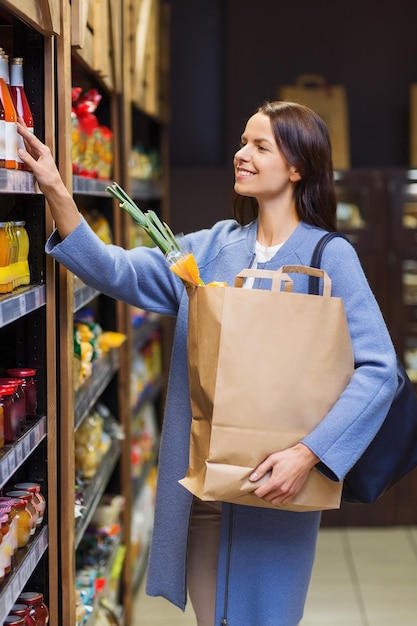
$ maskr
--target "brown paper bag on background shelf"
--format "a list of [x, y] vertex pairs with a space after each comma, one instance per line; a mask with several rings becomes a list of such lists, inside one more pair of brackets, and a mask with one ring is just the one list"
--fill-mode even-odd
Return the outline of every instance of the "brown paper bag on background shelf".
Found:
[[[186, 476], [179, 482], [200, 499], [232, 502], [249, 505], [276, 508], [253, 495], [256, 485], [247, 480], [253, 469], [271, 453], [296, 444], [320, 422], [344, 390], [353, 372], [353, 356], [349, 332], [342, 299], [330, 296], [331, 282], [325, 271], [301, 266], [288, 266], [275, 272], [266, 270], [243, 270], [236, 278], [235, 288], [198, 287], [189, 289], [189, 320], [188, 343], [189, 375], [192, 411], [189, 466]], [[300, 494], [284, 509], [296, 511], [333, 509], [340, 506], [342, 483], [332, 481], [313, 468]], [[324, 290], [321, 296], [293, 293], [288, 271], [323, 277]], [[271, 290], [242, 289], [243, 279], [249, 276], [271, 279]], [[285, 290], [279, 291], [284, 280]]]
[[281, 86], [278, 90], [278, 99], [295, 102], [308, 106], [318, 114], [324, 121], [328, 128], [332, 144], [333, 164], [335, 170], [345, 170], [350, 168], [350, 152], [348, 106], [345, 87], [341, 85], [329, 85], [323, 76], [314, 74], [299, 75], [294, 85]]

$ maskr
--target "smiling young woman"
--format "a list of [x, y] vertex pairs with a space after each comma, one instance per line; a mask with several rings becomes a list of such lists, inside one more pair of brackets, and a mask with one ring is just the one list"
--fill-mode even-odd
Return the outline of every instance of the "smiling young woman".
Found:
[[[333, 293], [343, 299], [355, 358], [355, 371], [344, 393], [317, 427], [294, 446], [271, 454], [252, 470], [255, 479], [267, 478], [254, 491], [261, 506], [200, 502], [178, 483], [188, 468], [191, 418], [187, 363], [188, 296], [183, 284], [170, 270], [160, 250], [140, 247], [130, 250], [103, 244], [85, 222], [62, 182], [49, 149], [20, 124], [27, 149], [19, 155], [32, 170], [49, 202], [58, 229], [46, 243], [46, 251], [89, 285], [131, 305], [177, 318], [160, 452], [154, 528], [148, 568], [147, 590], [150, 595], [161, 595], [184, 610], [189, 594], [200, 626], [236, 624], [248, 626], [296, 626], [301, 620], [313, 564], [321, 511], [297, 513], [286, 510], [284, 505], [300, 490], [312, 466], [338, 481], [344, 477], [376, 434], [397, 387], [396, 355], [382, 316], [353, 247], [342, 238], [334, 238], [325, 248], [321, 267], [331, 276]], [[220, 221], [211, 228], [184, 236], [184, 247], [195, 256], [204, 283], [224, 281], [231, 285], [242, 268], [255, 267], [276, 270], [285, 265], [309, 265], [314, 248], [325, 232], [336, 230], [336, 204], [329, 133], [323, 121], [311, 109], [295, 103], [266, 102], [249, 118], [241, 139], [241, 146], [234, 158], [235, 182], [235, 219]], [[262, 501], [274, 504], [278, 508], [265, 508]], [[307, 281], [301, 284], [301, 292], [307, 292]]]

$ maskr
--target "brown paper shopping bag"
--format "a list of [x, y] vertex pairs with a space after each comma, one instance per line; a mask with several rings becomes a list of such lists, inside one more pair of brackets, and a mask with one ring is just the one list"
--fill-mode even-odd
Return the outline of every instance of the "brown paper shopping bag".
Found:
[[[236, 279], [235, 287], [198, 287], [189, 289], [189, 320], [188, 343], [189, 373], [192, 413], [188, 474], [179, 482], [200, 499], [224, 501], [277, 508], [252, 495], [256, 486], [248, 480], [251, 471], [270, 454], [297, 443], [318, 424], [338, 398], [349, 381], [353, 371], [353, 353], [342, 299], [330, 296], [331, 282], [325, 271], [301, 266], [287, 266], [275, 272], [264, 270], [243, 270]], [[331, 509], [340, 507], [342, 484], [330, 480], [314, 468], [297, 497], [284, 509], [297, 511]], [[305, 273], [323, 278], [323, 296], [293, 293], [291, 280], [285, 272]], [[271, 290], [241, 288], [244, 278], [250, 276], [271, 279]], [[279, 291], [284, 280], [285, 290]]]
[[278, 99], [297, 102], [309, 107], [317, 113], [325, 122], [329, 131], [332, 144], [333, 164], [335, 169], [345, 170], [350, 168], [349, 122], [346, 90], [344, 85], [329, 85], [323, 76], [314, 74], [299, 75], [294, 85], [283, 85], [278, 90]]

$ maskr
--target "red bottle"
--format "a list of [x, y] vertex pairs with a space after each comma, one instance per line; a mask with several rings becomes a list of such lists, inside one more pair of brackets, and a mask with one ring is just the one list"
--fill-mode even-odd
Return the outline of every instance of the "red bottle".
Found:
[[[23, 59], [19, 57], [11, 59], [10, 66], [10, 92], [13, 100], [17, 115], [22, 118], [30, 132], [34, 133], [34, 120], [24, 87], [23, 66]], [[30, 169], [18, 157], [17, 160], [19, 169]], [[23, 140], [19, 135], [19, 144], [23, 146]]]

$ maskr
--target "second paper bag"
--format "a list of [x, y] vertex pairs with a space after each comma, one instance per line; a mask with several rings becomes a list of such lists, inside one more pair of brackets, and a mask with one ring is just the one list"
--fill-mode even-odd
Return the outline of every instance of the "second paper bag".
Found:
[[[243, 270], [236, 278], [235, 287], [198, 287], [189, 289], [188, 359], [192, 415], [189, 466], [186, 476], [179, 482], [200, 499], [233, 502], [247, 505], [277, 508], [251, 494], [257, 487], [247, 479], [253, 469], [271, 453], [296, 444], [321, 421], [346, 387], [353, 372], [353, 355], [349, 332], [342, 299], [331, 296], [331, 282], [325, 271], [301, 266], [287, 266], [275, 272], [264, 270]], [[301, 491], [285, 509], [296, 511], [334, 509], [340, 506], [342, 483], [332, 481], [313, 468]], [[291, 280], [286, 272], [295, 272], [323, 277], [324, 286], [323, 295], [293, 293]], [[269, 278], [272, 289], [241, 289], [244, 277]], [[279, 291], [283, 282], [285, 290]]]

